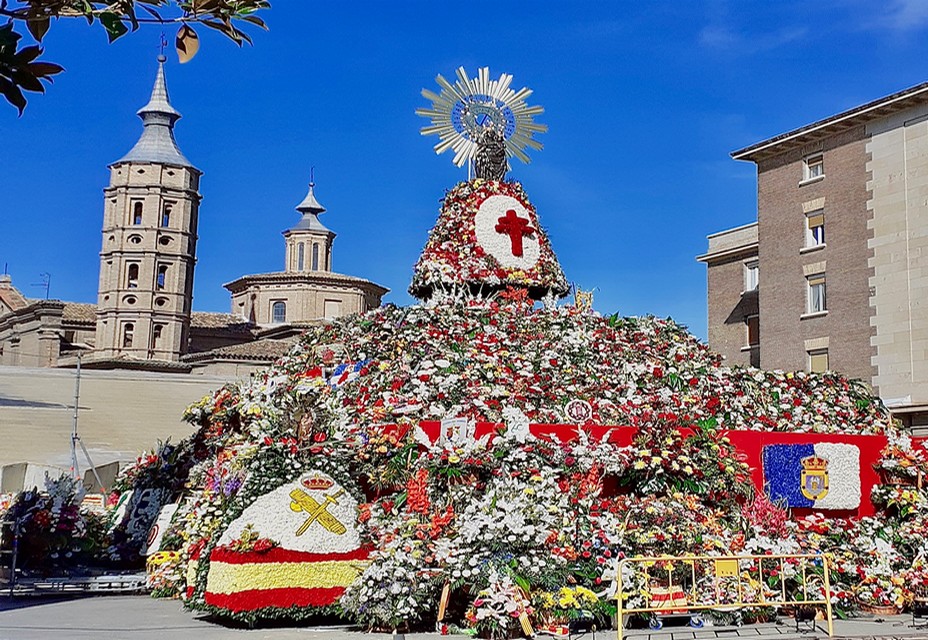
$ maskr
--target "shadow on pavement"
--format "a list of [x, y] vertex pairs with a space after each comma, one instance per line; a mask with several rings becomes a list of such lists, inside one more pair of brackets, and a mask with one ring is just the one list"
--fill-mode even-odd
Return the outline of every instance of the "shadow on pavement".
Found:
[[89, 596], [64, 596], [58, 595], [24, 596], [12, 597], [0, 591], [0, 612], [17, 610], [57, 603], [70, 600], [87, 597]]

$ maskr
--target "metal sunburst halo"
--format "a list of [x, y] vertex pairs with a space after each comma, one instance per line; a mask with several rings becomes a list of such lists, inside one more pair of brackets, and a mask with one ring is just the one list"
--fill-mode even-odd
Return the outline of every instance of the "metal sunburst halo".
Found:
[[432, 102], [432, 107], [416, 109], [416, 114], [431, 119], [431, 125], [421, 128], [422, 135], [439, 135], [439, 141], [434, 148], [438, 155], [450, 149], [455, 153], [453, 163], [459, 167], [475, 157], [482, 131], [490, 126], [503, 136], [507, 156], [513, 156], [525, 163], [531, 162], [524, 149], [542, 150], [542, 144], [533, 138], [535, 134], [546, 132], [548, 126], [534, 122], [534, 117], [544, 112], [543, 106], [528, 106], [525, 101], [533, 92], [525, 86], [519, 91], [511, 90], [512, 75], [502, 74], [498, 80], [491, 80], [488, 67], [479, 68], [477, 78], [469, 78], [464, 68], [457, 69], [457, 80], [453, 85], [440, 74], [435, 78], [441, 89], [440, 95], [423, 88], [422, 95]]

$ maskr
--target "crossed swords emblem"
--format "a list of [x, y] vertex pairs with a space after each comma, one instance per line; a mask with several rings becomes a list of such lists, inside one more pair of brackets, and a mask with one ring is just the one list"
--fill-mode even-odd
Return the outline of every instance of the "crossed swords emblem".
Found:
[[291, 500], [290, 507], [292, 511], [297, 512], [303, 511], [309, 516], [297, 530], [295, 535], [300, 537], [313, 523], [318, 521], [325, 529], [337, 535], [346, 533], [346, 527], [332, 514], [328, 510], [329, 505], [338, 505], [338, 500], [345, 492], [343, 488], [333, 494], [323, 495], [324, 499], [321, 503], [300, 489], [295, 489], [289, 493]]

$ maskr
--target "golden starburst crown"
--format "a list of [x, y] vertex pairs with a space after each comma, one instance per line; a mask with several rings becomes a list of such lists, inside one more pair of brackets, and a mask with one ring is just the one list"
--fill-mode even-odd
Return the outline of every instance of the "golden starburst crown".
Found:
[[504, 138], [507, 155], [527, 163], [531, 162], [524, 149], [542, 150], [542, 144], [534, 139], [535, 134], [546, 132], [548, 126], [534, 122], [534, 117], [544, 112], [543, 106], [528, 106], [525, 101], [533, 92], [526, 87], [516, 91], [511, 88], [512, 76], [504, 73], [496, 80], [491, 80], [488, 67], [479, 68], [477, 78], [470, 78], [464, 68], [457, 69], [457, 81], [452, 84], [440, 74], [435, 78], [441, 89], [439, 94], [424, 88], [421, 95], [432, 102], [431, 108], [418, 108], [415, 114], [431, 119], [431, 125], [421, 128], [422, 135], [439, 135], [439, 141], [434, 148], [438, 155], [450, 149], [455, 153], [453, 163], [459, 167], [475, 157], [481, 134], [486, 128], [493, 128]]

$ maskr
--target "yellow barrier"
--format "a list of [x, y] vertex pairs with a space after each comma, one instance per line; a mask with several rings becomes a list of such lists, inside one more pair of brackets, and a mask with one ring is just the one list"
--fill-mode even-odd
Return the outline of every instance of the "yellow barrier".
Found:
[[[624, 640], [624, 615], [637, 613], [664, 614], [681, 614], [716, 609], [729, 610], [742, 607], [825, 606], [828, 636], [833, 636], [833, 620], [828, 557], [820, 554], [785, 554], [780, 555], [706, 556], [674, 556], [625, 558], [618, 563], [616, 578], [618, 589], [617, 595], [618, 640]], [[624, 607], [628, 594], [624, 586], [630, 578], [637, 594], [650, 600], [645, 600], [646, 606]], [[787, 600], [787, 579], [796, 580], [802, 599]], [[765, 579], [765, 567], [769, 578], [779, 578], [779, 589], [774, 589]], [[810, 598], [810, 589], [821, 588], [822, 597]], [[822, 575], [808, 571], [810, 565], [822, 567]], [[667, 596], [662, 600], [655, 599], [653, 595]], [[655, 574], [648, 570], [656, 566]]]

